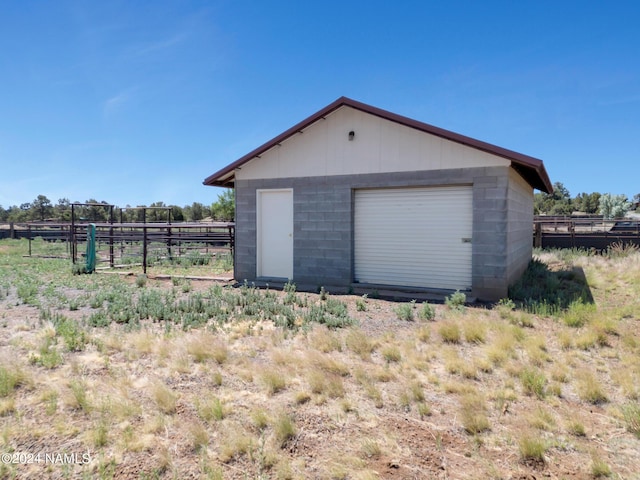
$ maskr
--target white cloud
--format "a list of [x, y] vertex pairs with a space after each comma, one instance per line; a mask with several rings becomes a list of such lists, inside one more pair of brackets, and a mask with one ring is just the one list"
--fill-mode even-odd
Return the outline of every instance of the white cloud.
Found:
[[103, 115], [107, 118], [112, 116], [120, 111], [132, 98], [134, 89], [132, 87], [131, 89], [125, 90], [109, 98], [104, 102], [103, 107]]

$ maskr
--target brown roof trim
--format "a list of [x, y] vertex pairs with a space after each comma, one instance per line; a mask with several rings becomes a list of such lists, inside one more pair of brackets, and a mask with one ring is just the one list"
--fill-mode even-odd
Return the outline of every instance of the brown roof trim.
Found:
[[232, 187], [234, 180], [234, 170], [275, 146], [341, 107], [347, 106], [378, 117], [412, 128], [504, 158], [511, 161], [514, 168], [531, 186], [546, 193], [551, 193], [553, 189], [547, 173], [541, 160], [481, 141], [399, 115], [345, 97], [341, 97], [334, 102], [257, 148], [215, 173], [206, 178], [203, 183], [212, 186]]

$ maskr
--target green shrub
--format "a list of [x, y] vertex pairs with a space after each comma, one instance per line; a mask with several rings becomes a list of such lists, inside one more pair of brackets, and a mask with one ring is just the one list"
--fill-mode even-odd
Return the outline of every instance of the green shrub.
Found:
[[359, 311], [366, 311], [367, 307], [366, 304], [366, 300], [367, 296], [365, 293], [361, 298], [357, 298], [356, 301], [356, 310]]
[[463, 310], [466, 302], [466, 296], [464, 293], [457, 290], [456, 292], [446, 297], [445, 303], [450, 309], [457, 310]]
[[421, 306], [419, 313], [419, 317], [420, 319], [430, 321], [435, 319], [436, 313], [435, 309], [432, 305], [425, 301]]
[[54, 339], [48, 337], [44, 339], [42, 344], [39, 349], [38, 354], [32, 354], [29, 358], [30, 363], [39, 365], [51, 369], [55, 368], [63, 363], [63, 358], [59, 351], [56, 348]]
[[76, 321], [62, 317], [55, 325], [56, 334], [62, 337], [67, 351], [79, 351], [83, 350], [87, 342], [87, 336], [85, 331], [80, 327]]
[[413, 321], [413, 313], [414, 303], [409, 304], [405, 303], [398, 306], [395, 310], [398, 319], [406, 321]]
[[289, 281], [284, 285], [283, 290], [286, 294], [282, 302], [286, 305], [291, 305], [295, 304], [297, 299], [296, 294], [296, 287], [295, 283]]

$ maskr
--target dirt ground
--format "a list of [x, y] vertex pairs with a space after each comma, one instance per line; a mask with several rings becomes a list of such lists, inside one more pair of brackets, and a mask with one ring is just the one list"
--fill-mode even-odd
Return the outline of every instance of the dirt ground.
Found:
[[[521, 337], [503, 362], [487, 363], [488, 352], [514, 324], [486, 307], [471, 307], [459, 312], [437, 304], [435, 321], [398, 320], [397, 303], [367, 298], [364, 312], [356, 307], [360, 297], [346, 295], [333, 297], [346, 303], [358, 326], [332, 331], [320, 326], [306, 332], [284, 332], [265, 321], [249, 326], [241, 322], [207, 336], [203, 330], [166, 332], [160, 324], [147, 321], [134, 331], [118, 325], [86, 329], [90, 340], [81, 352], [62, 351], [62, 363], [51, 369], [31, 361], [45, 338], [53, 336], [51, 324], [42, 321], [37, 307], [21, 304], [12, 291], [0, 304], [0, 359], [5, 367], [17, 368], [24, 378], [13, 394], [0, 400], [4, 478], [143, 478], [476, 479], [582, 479], [599, 477], [596, 461], [607, 465], [610, 478], [640, 479], [640, 440], [625, 428], [619, 406], [629, 402], [613, 380], [616, 370], [625, 368], [625, 359], [615, 353], [627, 330], [640, 326], [638, 314], [600, 348], [567, 350], [558, 339], [567, 328], [554, 319], [531, 316], [534, 325], [519, 329]], [[487, 327], [483, 341], [448, 343], [442, 340], [439, 327], [446, 323], [486, 322]], [[595, 374], [605, 387], [609, 400], [592, 404], [581, 399], [575, 377], [583, 368]], [[528, 365], [536, 365], [555, 389], [541, 398], [525, 393], [518, 376]], [[481, 398], [484, 406], [477, 411], [488, 419], [489, 429], [469, 434], [464, 425], [463, 400], [469, 393]], [[193, 348], [200, 336], [228, 348], [223, 362], [207, 356], [197, 361]], [[542, 459], [524, 459], [518, 445], [526, 434], [542, 440], [546, 446]], [[222, 420], [203, 419], [199, 404], [214, 395], [227, 409]], [[76, 453], [75, 462], [36, 461], [25, 464], [19, 454]], [[350, 329], [361, 333], [373, 344], [370, 357], [358, 355], [348, 342]], [[286, 412], [296, 432], [279, 442], [275, 418]], [[168, 387], [176, 404], [164, 409], [152, 392], [158, 382]], [[285, 379], [285, 387], [270, 393], [263, 378], [266, 371], [278, 371]], [[336, 394], [328, 387], [312, 387], [315, 370], [339, 386]], [[89, 307], [60, 312], [80, 322], [88, 315]], [[150, 280], [146, 288], [171, 290], [171, 280]], [[193, 292], [208, 290], [213, 282], [193, 281]], [[84, 405], [72, 382], [81, 382], [86, 394]], [[297, 293], [312, 303], [320, 301], [317, 294]], [[260, 410], [267, 418], [264, 426], [254, 419]], [[540, 345], [540, 359], [530, 352], [536, 342]], [[571, 423], [580, 423], [584, 431], [577, 434]], [[388, 352], [394, 347], [399, 354], [394, 360]]]

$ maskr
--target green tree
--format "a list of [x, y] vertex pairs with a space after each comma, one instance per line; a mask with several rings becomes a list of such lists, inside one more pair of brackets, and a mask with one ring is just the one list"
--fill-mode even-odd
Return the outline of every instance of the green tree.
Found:
[[211, 213], [214, 220], [228, 222], [233, 221], [235, 212], [235, 191], [232, 189], [226, 189], [223, 193], [218, 195], [218, 200], [211, 205]]
[[147, 211], [147, 221], [152, 222], [164, 222], [168, 221], [168, 206], [163, 203], [165, 202], [160, 201], [149, 204], [151, 205], [149, 206], [154, 208]]
[[36, 199], [31, 203], [31, 211], [30, 215], [33, 220], [38, 220], [43, 221], [47, 218], [51, 217], [53, 213], [53, 206], [50, 201], [46, 196], [42, 195], [38, 195]]
[[109, 204], [104, 201], [99, 202], [94, 199], [88, 199], [84, 203], [92, 205], [78, 208], [78, 218], [93, 222], [105, 222], [109, 220], [110, 210]]
[[184, 206], [183, 210], [186, 221], [197, 221], [202, 220], [205, 216], [206, 211], [208, 214], [208, 209], [205, 208], [204, 205], [198, 202], [193, 202], [191, 206]]
[[560, 182], [555, 182], [553, 185], [553, 193], [549, 194], [545, 193], [536, 193], [534, 196], [534, 213], [538, 215], [542, 214], [559, 215], [570, 215], [573, 210], [570, 194], [567, 188]]
[[624, 217], [630, 208], [630, 204], [627, 199], [626, 195], [612, 195], [608, 193], [602, 195], [600, 198], [599, 210], [601, 215], [606, 219], [615, 219]]
[[584, 193], [579, 194], [572, 200], [573, 206], [575, 211], [583, 212], [589, 214], [594, 214], [598, 213], [601, 194], [596, 192], [590, 194]]
[[29, 220], [29, 211], [31, 207], [31, 203], [23, 203], [19, 207], [14, 205], [10, 207], [7, 211], [7, 221], [12, 222], [25, 222]]
[[175, 205], [170, 205], [171, 209], [172, 222], [180, 222], [184, 221], [184, 215], [182, 207]]
[[54, 214], [59, 221], [70, 221], [71, 217], [70, 200], [67, 198], [60, 198], [57, 203], [54, 207]]
[[130, 204], [128, 204], [124, 207], [120, 208], [117, 214], [116, 221], [121, 221], [124, 223], [132, 223], [136, 221], [136, 212]]
[[8, 218], [8, 214], [9, 214], [8, 210], [5, 210], [0, 204], [0, 222], [6, 222]]

